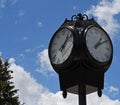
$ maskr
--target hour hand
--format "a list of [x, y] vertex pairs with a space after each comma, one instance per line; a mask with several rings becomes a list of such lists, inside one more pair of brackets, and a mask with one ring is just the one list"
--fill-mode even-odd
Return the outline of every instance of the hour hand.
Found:
[[97, 42], [94, 47], [96, 50], [99, 45], [102, 39], [101, 37], [98, 42]]
[[[98, 41], [98, 43], [95, 44], [95, 46], [94, 46], [96, 50], [99, 46], [102, 45], [103, 43], [106, 43], [108, 40], [102, 41], [102, 38], [100, 38], [100, 40]], [[102, 41], [102, 42], [101, 41]]]

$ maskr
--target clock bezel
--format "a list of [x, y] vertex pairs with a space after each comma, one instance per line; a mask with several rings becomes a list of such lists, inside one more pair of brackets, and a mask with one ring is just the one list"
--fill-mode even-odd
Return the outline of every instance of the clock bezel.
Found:
[[[106, 69], [109, 67], [112, 61], [113, 55], [113, 47], [112, 42], [109, 36], [105, 30], [99, 26], [95, 25], [90, 25], [86, 27], [83, 32], [83, 37], [84, 45], [84, 49], [83, 50], [85, 54], [85, 56], [87, 56], [86, 60], [88, 61], [86, 62], [90, 62], [88, 63], [94, 67], [99, 67], [97, 68], [105, 67], [106, 65]], [[109, 59], [107, 61], [103, 62], [99, 61], [92, 56], [87, 47], [86, 40], [86, 35], [89, 29], [93, 27], [96, 27], [102, 29], [100, 30], [104, 31], [109, 40], [111, 47], [111, 55]]]
[[[72, 26], [63, 26], [59, 28], [53, 35], [51, 39], [49, 44], [48, 53], [50, 60], [50, 62], [53, 68], [58, 72], [66, 72], [71, 69], [75, 66], [77, 65], [77, 63], [76, 59], [80, 58], [76, 56], [78, 52], [77, 50], [79, 49], [78, 46], [79, 38], [78, 31]], [[71, 32], [73, 36], [73, 46], [71, 52], [69, 56], [63, 63], [59, 64], [54, 64], [51, 59], [51, 54], [50, 53], [52, 41], [54, 40], [54, 38], [59, 31], [65, 28], [71, 31]]]

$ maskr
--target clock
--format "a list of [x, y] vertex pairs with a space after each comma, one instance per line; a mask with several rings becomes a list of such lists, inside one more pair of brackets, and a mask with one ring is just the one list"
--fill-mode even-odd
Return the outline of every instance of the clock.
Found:
[[88, 63], [93, 63], [93, 65], [98, 65], [96, 66], [101, 65], [99, 66], [104, 65], [108, 65], [110, 62], [111, 64], [113, 52], [113, 48], [110, 38], [106, 32], [100, 27], [98, 26], [91, 25], [89, 26], [86, 28], [85, 28], [83, 36], [84, 37], [85, 51], [86, 54], [88, 58], [88, 61], [91, 61]]
[[53, 68], [57, 69], [61, 69], [63, 70], [65, 68], [70, 66], [74, 61], [73, 61], [75, 57], [76, 53], [75, 51], [77, 44], [78, 40], [77, 42], [78, 37], [77, 34], [78, 36], [77, 31], [76, 33], [72, 26], [70, 26], [66, 27], [68, 26], [64, 27], [66, 26], [62, 27], [56, 32], [55, 33], [52, 38], [49, 45], [49, 56], [51, 64], [52, 64]]
[[[106, 31], [105, 31], [93, 18], [89, 20], [87, 15], [77, 14], [79, 15], [73, 15], [70, 20], [65, 19], [65, 20], [58, 30], [54, 33], [50, 41], [48, 49], [48, 54], [50, 62], [54, 70], [58, 73], [59, 77], [60, 84], [60, 88], [63, 92], [63, 97], [66, 98], [67, 94], [67, 92], [74, 93], [80, 95], [81, 88], [82, 89], [87, 91], [82, 92], [83, 97], [80, 98], [85, 99], [85, 95], [93, 92], [98, 91], [98, 95], [100, 98], [102, 94], [102, 90], [104, 87], [104, 74], [110, 66], [113, 56], [113, 46], [110, 38]], [[85, 100], [83, 100], [83, 103], [85, 103]]]

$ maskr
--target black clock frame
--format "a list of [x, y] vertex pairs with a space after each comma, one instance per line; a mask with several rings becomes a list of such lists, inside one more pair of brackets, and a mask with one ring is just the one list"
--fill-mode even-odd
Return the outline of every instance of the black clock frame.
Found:
[[[105, 72], [109, 67], [112, 61], [113, 55], [113, 47], [112, 42], [109, 36], [106, 31], [102, 28], [96, 25], [90, 25], [85, 28], [84, 29], [81, 36], [82, 36], [82, 40], [81, 40], [83, 44], [82, 45], [83, 47], [82, 48], [83, 54], [84, 58], [83, 56], [84, 60], [84, 64], [83, 65], [87, 66], [85, 67], [90, 67], [91, 68], [92, 66], [93, 70], [98, 71], [104, 71]], [[86, 34], [89, 29], [93, 27], [97, 27], [104, 31], [106, 34], [106, 35], [108, 38], [110, 42], [111, 48], [111, 55], [109, 60], [105, 62], [101, 62], [97, 61], [94, 57], [93, 58], [89, 51], [86, 44]]]
[[[77, 64], [78, 66], [78, 62], [79, 56], [78, 58], [79, 53], [78, 55], [79, 50], [78, 52], [79, 46], [78, 48], [79, 44], [79, 35], [77, 30], [72, 26], [63, 26], [59, 28], [54, 34], [50, 41], [48, 53], [52, 67], [54, 68], [56, 72], [60, 73], [63, 72], [67, 72], [67, 71], [76, 67]], [[57, 33], [61, 30], [64, 29], [65, 28], [71, 31], [73, 36], [73, 47], [69, 57], [65, 60], [66, 61], [61, 64], [54, 64], [51, 59], [51, 56], [50, 51], [52, 42]]]

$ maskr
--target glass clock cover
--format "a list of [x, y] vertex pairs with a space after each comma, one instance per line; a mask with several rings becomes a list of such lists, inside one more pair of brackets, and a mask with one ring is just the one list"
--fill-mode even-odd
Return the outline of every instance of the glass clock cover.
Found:
[[61, 29], [55, 33], [52, 39], [50, 44], [50, 48], [48, 49], [50, 49], [49, 56], [50, 54], [50, 59], [53, 64], [61, 64], [65, 62], [69, 57], [71, 53], [73, 46], [73, 37], [72, 33], [69, 29], [65, 28], [63, 28]]
[[91, 26], [91, 28], [90, 26], [86, 32], [86, 45], [90, 55], [97, 61], [100, 62], [106, 62], [110, 60], [112, 53], [112, 46], [111, 41], [109, 37], [105, 31], [99, 27], [93, 26]]

